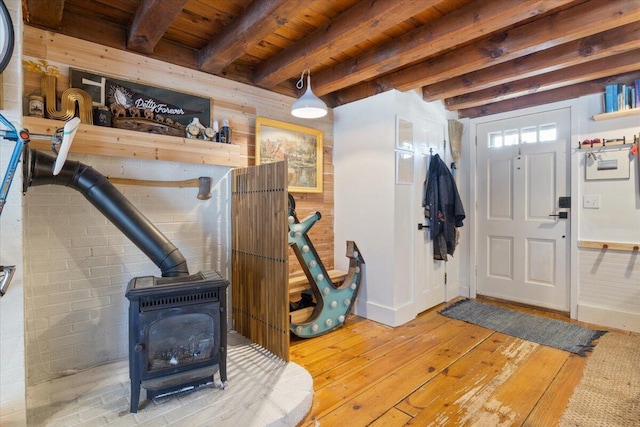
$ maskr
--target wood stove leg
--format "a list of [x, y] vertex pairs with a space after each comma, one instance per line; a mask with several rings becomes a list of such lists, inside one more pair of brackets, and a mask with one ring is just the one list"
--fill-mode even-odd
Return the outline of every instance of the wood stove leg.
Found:
[[226, 361], [227, 357], [227, 350], [226, 345], [220, 348], [221, 359], [219, 364], [221, 381], [221, 388], [223, 389], [226, 387], [227, 383]]
[[131, 381], [131, 398], [130, 413], [137, 413], [138, 411], [139, 402], [141, 385], [140, 382], [135, 381]]

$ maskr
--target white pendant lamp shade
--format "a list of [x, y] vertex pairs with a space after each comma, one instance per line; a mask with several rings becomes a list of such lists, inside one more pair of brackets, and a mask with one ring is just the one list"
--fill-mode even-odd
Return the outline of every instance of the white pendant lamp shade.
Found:
[[306, 72], [308, 73], [307, 78], [307, 88], [303, 96], [292, 104], [291, 114], [296, 117], [303, 118], [317, 118], [324, 117], [327, 113], [327, 106], [322, 100], [313, 93], [310, 83], [310, 74], [308, 70], [305, 70], [302, 74], [301, 78], [297, 85], [300, 90], [303, 84], [304, 74]]

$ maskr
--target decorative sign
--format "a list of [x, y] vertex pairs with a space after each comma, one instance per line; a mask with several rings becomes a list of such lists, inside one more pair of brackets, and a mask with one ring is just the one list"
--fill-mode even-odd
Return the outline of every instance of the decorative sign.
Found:
[[90, 94], [94, 106], [108, 106], [113, 113], [114, 119], [121, 118], [132, 118], [138, 121], [146, 120], [163, 124], [172, 127], [177, 124], [182, 129], [196, 117], [207, 128], [211, 121], [211, 100], [166, 89], [144, 85], [130, 81], [121, 80], [72, 68], [69, 73], [70, 87], [81, 88]]

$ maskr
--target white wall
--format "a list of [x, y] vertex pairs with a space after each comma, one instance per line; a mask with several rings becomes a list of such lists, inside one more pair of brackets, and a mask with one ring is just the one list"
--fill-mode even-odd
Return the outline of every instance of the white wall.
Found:
[[[25, 250], [27, 275], [25, 296], [27, 325], [27, 376], [29, 385], [39, 383], [66, 373], [128, 356], [128, 301], [125, 296], [127, 284], [134, 277], [148, 275], [160, 276], [160, 270], [129, 240], [77, 191], [66, 187], [47, 185], [28, 189], [25, 222]], [[220, 270], [224, 277], [229, 277], [229, 213], [230, 199], [227, 167], [77, 155], [71, 154], [70, 158], [91, 166], [105, 176], [155, 180], [181, 180], [206, 176], [212, 177], [213, 187], [211, 199], [203, 201], [196, 198], [198, 188], [170, 188], [139, 186], [116, 186], [185, 256], [191, 273], [206, 269]]]
[[[16, 265], [16, 271], [6, 294], [0, 300], [0, 426], [26, 425], [26, 408], [25, 399], [26, 393], [24, 360], [25, 356], [24, 307], [23, 293], [24, 267], [23, 263], [22, 210], [23, 199], [21, 195], [22, 183], [20, 167], [11, 188], [0, 222], [0, 265]], [[3, 103], [1, 112], [10, 122], [17, 123], [21, 120], [22, 102], [22, 68], [19, 60], [21, 49], [21, 39], [17, 37], [12, 59], [3, 74]], [[21, 4], [19, 0], [4, 0], [11, 14], [16, 34], [20, 34], [22, 29]], [[0, 173], [3, 178], [13, 149], [13, 143], [0, 138]]]
[[[631, 178], [626, 179], [586, 180], [585, 175], [585, 153], [590, 150], [573, 150], [575, 156], [574, 160], [579, 166], [576, 177], [580, 185], [581, 200], [576, 200], [576, 206], [580, 208], [580, 240], [599, 240], [617, 242], [640, 243], [640, 194], [639, 190], [637, 157], [630, 158]], [[631, 116], [610, 120], [596, 121], [589, 119], [595, 114], [601, 113], [601, 98], [598, 94], [581, 98], [578, 114], [581, 119], [580, 126], [575, 133], [574, 145], [586, 139], [602, 138], [611, 139], [625, 137], [627, 142], [632, 143], [634, 135], [640, 138], [640, 115]], [[600, 197], [600, 209], [584, 209], [582, 196], [593, 195]], [[601, 150], [601, 152], [623, 151], [629, 153], [630, 146]]]
[[395, 111], [388, 106], [395, 104], [395, 93], [389, 92], [334, 109], [334, 206], [335, 218], [334, 229], [335, 267], [346, 270], [347, 264], [343, 246], [345, 241], [352, 240], [357, 244], [366, 263], [364, 280], [356, 302], [355, 312], [369, 318], [384, 318], [383, 323], [394, 323], [393, 313], [396, 284], [393, 279], [393, 264], [387, 260], [393, 256], [394, 229], [394, 191], [393, 146], [395, 138]]
[[[632, 252], [578, 248], [577, 253], [578, 262], [577, 285], [577, 319], [587, 322], [640, 332], [640, 260], [638, 251]], [[574, 204], [578, 210], [578, 240], [640, 244], [640, 183], [637, 156], [630, 157], [630, 179], [585, 180], [585, 157], [587, 150], [575, 150], [572, 159], [574, 166], [574, 178], [578, 185], [578, 197]], [[633, 142], [633, 135], [640, 137], [640, 115], [603, 121], [592, 121], [591, 117], [602, 112], [600, 95], [581, 97], [578, 112], [581, 122], [574, 135], [574, 145], [586, 139], [603, 138], [612, 139], [625, 137], [627, 142]], [[587, 209], [583, 207], [584, 196], [598, 196], [600, 200], [600, 209]], [[619, 148], [611, 148], [605, 151], [623, 151], [628, 154], [630, 146]]]
[[[416, 204], [413, 186], [395, 185], [395, 128], [397, 115], [415, 123], [422, 119], [440, 123], [446, 128], [446, 113], [440, 103], [425, 103], [416, 92], [389, 91], [373, 97], [338, 107], [334, 111], [335, 120], [334, 124], [335, 140], [334, 152], [335, 190], [335, 263], [337, 268], [346, 269], [348, 264], [344, 254], [344, 242], [349, 239], [356, 242], [366, 262], [364, 281], [356, 303], [356, 314], [396, 327], [414, 318], [417, 313], [415, 305], [413, 282], [413, 249], [416, 224], [413, 208]], [[457, 293], [458, 263], [460, 257], [456, 256], [448, 264], [447, 270], [452, 272], [453, 285]]]

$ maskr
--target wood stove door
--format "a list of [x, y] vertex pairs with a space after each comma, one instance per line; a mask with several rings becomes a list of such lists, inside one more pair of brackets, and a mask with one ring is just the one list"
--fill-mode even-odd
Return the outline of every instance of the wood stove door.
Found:
[[154, 378], [219, 363], [220, 357], [220, 306], [219, 302], [203, 305], [189, 306], [144, 312], [140, 315], [139, 339], [137, 343], [142, 343], [142, 348], [135, 346], [134, 351], [137, 356], [142, 379]]

